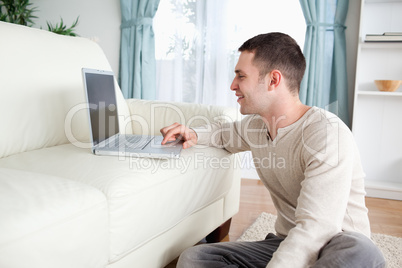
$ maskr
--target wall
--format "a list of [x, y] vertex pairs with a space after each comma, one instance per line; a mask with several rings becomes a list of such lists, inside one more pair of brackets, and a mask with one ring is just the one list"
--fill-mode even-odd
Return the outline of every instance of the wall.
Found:
[[34, 20], [36, 28], [47, 29], [46, 21], [50, 22], [54, 25], [60, 22], [60, 18], [63, 18], [64, 23], [69, 27], [79, 15], [79, 23], [77, 27], [76, 33], [82, 37], [90, 38], [98, 42], [101, 47], [104, 51], [110, 63], [112, 68], [117, 76], [119, 69], [120, 37], [120, 27], [121, 21], [120, 0], [57, 0], [31, 0], [30, 2], [39, 10], [34, 14], [39, 18]]

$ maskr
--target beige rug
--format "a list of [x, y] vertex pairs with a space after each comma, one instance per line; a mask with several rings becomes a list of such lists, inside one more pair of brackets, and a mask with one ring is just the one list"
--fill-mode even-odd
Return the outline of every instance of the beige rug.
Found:
[[[382, 252], [387, 261], [387, 268], [402, 268], [402, 238], [387, 235], [379, 234], [372, 234], [372, 239], [376, 245], [380, 248]], [[267, 213], [262, 213], [256, 220], [241, 236], [237, 241], [252, 241], [263, 240], [269, 232], [275, 233], [274, 224], [277, 216]]]

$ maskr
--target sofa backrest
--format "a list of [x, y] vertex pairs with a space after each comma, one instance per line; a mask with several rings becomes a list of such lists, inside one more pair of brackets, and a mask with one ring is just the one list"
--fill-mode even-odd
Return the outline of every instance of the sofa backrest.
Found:
[[[73, 141], [83, 142], [89, 145], [89, 133], [87, 112], [84, 108], [85, 98], [81, 71], [82, 67], [98, 69], [111, 70], [110, 64], [99, 45], [88, 39], [77, 37], [70, 37], [58, 35], [47, 31], [8, 23], [0, 22], [0, 158], [10, 155], [31, 150], [63, 144]], [[118, 87], [119, 106], [125, 103]], [[128, 110], [126, 106], [121, 111]]]
[[147, 135], [161, 135], [160, 129], [176, 122], [183, 124], [189, 127], [197, 127], [215, 122], [232, 122], [242, 119], [238, 109], [233, 107], [225, 107], [212, 105], [189, 103], [170, 102], [158, 101], [151, 101], [135, 99], [128, 99], [127, 103], [131, 116], [127, 122], [132, 124], [132, 130], [134, 134]]

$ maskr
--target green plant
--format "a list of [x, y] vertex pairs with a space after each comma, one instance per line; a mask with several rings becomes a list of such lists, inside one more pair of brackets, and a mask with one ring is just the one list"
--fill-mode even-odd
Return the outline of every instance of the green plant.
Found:
[[67, 25], [65, 25], [62, 18], [61, 19], [60, 24], [56, 23], [56, 24], [54, 27], [51, 23], [47, 22], [48, 30], [55, 33], [63, 35], [72, 36], [79, 36], [73, 31], [76, 29], [73, 29], [77, 26], [79, 19], [79, 15], [77, 18], [69, 28], [67, 28]]
[[32, 19], [38, 18], [32, 14], [37, 11], [37, 7], [32, 7], [32, 3], [29, 3], [29, 0], [0, 0], [0, 21], [2, 21], [29, 26], [33, 25]]
[[[0, 21], [1, 21], [28, 26], [30, 27], [34, 25], [33, 19], [38, 17], [32, 14], [37, 11], [37, 7], [32, 7], [32, 3], [29, 2], [29, 0], [0, 0]], [[78, 23], [79, 17], [77, 18], [70, 27], [67, 28], [62, 18], [60, 24], [56, 23], [55, 27], [51, 23], [47, 22], [48, 30], [55, 33], [64, 35], [73, 36], [78, 36], [74, 31]]]

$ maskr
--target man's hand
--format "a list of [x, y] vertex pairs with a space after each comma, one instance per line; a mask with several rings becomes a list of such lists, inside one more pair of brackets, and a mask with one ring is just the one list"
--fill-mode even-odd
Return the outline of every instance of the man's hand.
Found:
[[178, 123], [175, 123], [171, 125], [163, 128], [160, 131], [164, 137], [162, 141], [162, 145], [166, 144], [167, 142], [172, 141], [179, 139], [184, 141], [183, 146], [184, 149], [189, 148], [192, 146], [196, 145], [197, 143], [198, 138], [196, 133], [191, 129], [185, 126]]

